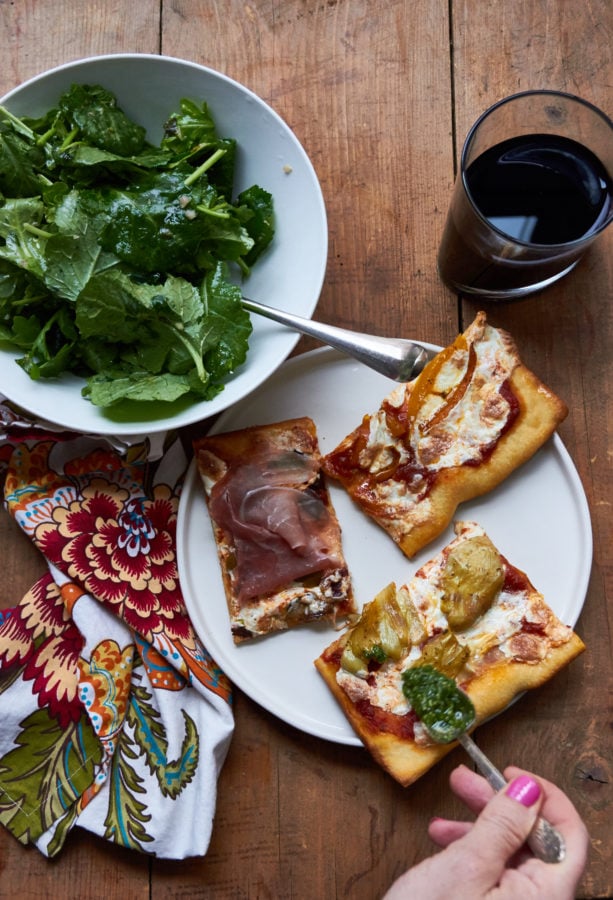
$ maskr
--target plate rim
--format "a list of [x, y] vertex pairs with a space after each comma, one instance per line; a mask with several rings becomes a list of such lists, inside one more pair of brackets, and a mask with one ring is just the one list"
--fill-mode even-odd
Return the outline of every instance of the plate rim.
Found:
[[[322, 729], [320, 723], [309, 725], [309, 719], [286, 708], [286, 703], [279, 704], [269, 690], [253, 690], [248, 673], [243, 671], [238, 656], [235, 664], [220, 647], [215, 635], [203, 636], [198, 626], [197, 599], [190, 596], [186, 586], [190, 583], [189, 566], [184, 549], [186, 524], [194, 502], [202, 503], [202, 508], [208, 520], [205, 498], [201, 493], [196, 461], [193, 457], [187, 469], [181, 493], [177, 518], [177, 558], [179, 577], [185, 605], [197, 635], [231, 681], [254, 702], [282, 721], [310, 735], [346, 746], [363, 746], [362, 742], [352, 729], [339, 735], [334, 734], [334, 726]], [[551, 439], [551, 445], [569, 488], [569, 495], [578, 508], [583, 542], [578, 559], [577, 580], [580, 585], [581, 600], [574, 608], [573, 614], [565, 623], [574, 628], [582, 612], [588, 592], [593, 560], [593, 534], [588, 501], [578, 471], [570, 454], [556, 430]], [[325, 364], [345, 361], [351, 365], [351, 360], [338, 351], [328, 347], [320, 347], [287, 359], [274, 374], [278, 378], [282, 371], [303, 366], [312, 367], [325, 358]], [[246, 398], [221, 413], [206, 433], [212, 435], [226, 429], [226, 421], [240, 413], [239, 407], [245, 402]], [[440, 350], [440, 346], [419, 341], [429, 349]], [[283, 639], [283, 634], [269, 636], [268, 640]], [[256, 390], [265, 392], [268, 386], [266, 381]], [[219, 599], [228, 610], [224, 596]], [[406, 560], [410, 564], [414, 564], [414, 560]], [[390, 380], [390, 391], [394, 385]], [[541, 452], [542, 447], [533, 458]], [[439, 551], [433, 550], [432, 555]]]

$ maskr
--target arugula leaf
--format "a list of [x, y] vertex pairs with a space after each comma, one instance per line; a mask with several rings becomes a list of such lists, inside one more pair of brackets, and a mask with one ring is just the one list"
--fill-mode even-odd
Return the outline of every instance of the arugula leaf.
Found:
[[41, 331], [41, 325], [39, 319], [34, 316], [25, 317], [23, 316], [15, 316], [10, 329], [0, 323], [0, 338], [13, 344], [22, 349], [30, 349], [35, 343]]
[[202, 309], [197, 289], [183, 279], [169, 276], [162, 285], [153, 285], [136, 281], [120, 269], [111, 269], [92, 278], [76, 301], [76, 325], [81, 335], [85, 338], [96, 336], [111, 342], [135, 343], [135, 335], [138, 330], [148, 325], [180, 323], [186, 324], [194, 319]]
[[59, 231], [48, 238], [45, 248], [45, 262], [44, 281], [47, 287], [61, 297], [74, 302], [92, 277], [99, 272], [117, 264], [119, 260], [117, 256], [104, 250], [100, 243], [100, 234], [104, 226], [104, 220], [88, 214], [87, 206], [83, 201], [83, 192], [73, 189], [62, 197], [56, 205], [48, 208], [47, 214], [50, 221], [58, 227]]
[[27, 198], [23, 199], [7, 199], [0, 209], [0, 237], [4, 239], [4, 245], [0, 247], [0, 257], [42, 278], [45, 269], [44, 246], [48, 234], [41, 227], [44, 215], [44, 204], [37, 198]]
[[144, 148], [146, 132], [145, 128], [131, 121], [118, 106], [115, 96], [109, 91], [98, 85], [74, 85], [60, 98], [59, 109], [79, 130], [84, 141], [102, 149], [121, 156], [131, 156], [140, 152]]
[[110, 378], [104, 375], [95, 375], [88, 379], [87, 385], [83, 390], [83, 395], [90, 398], [93, 403], [101, 407], [110, 406], [124, 399], [142, 401], [159, 401], [172, 402], [190, 391], [191, 387], [188, 376], [182, 375], [175, 375], [168, 373], [153, 375], [147, 372], [143, 373], [135, 372], [129, 376]]
[[239, 213], [248, 209], [249, 213], [244, 219], [245, 227], [253, 241], [253, 246], [244, 258], [244, 265], [249, 266], [253, 265], [272, 241], [274, 234], [274, 221], [273, 200], [271, 194], [256, 185], [244, 191], [238, 197]]
[[156, 148], [146, 147], [137, 154], [125, 157], [100, 148], [82, 144], [74, 144], [65, 150], [58, 161], [65, 170], [73, 169], [72, 176], [83, 181], [98, 178], [104, 178], [106, 170], [126, 179], [142, 170], [153, 169], [161, 169], [168, 165], [171, 159], [168, 155]]
[[246, 360], [248, 339], [252, 331], [251, 320], [241, 305], [241, 291], [234, 285], [230, 284], [224, 276], [225, 268], [219, 265], [202, 283], [201, 292], [206, 316], [207, 332], [203, 339], [202, 349], [205, 354], [205, 362], [212, 370], [226, 376]]
[[128, 119], [111, 92], [99, 85], [73, 85], [59, 98], [57, 106], [37, 119], [19, 118], [0, 107], [0, 248], [0, 339], [24, 351], [18, 363], [34, 379], [54, 377], [68, 370], [87, 378], [83, 394], [103, 407], [128, 399], [172, 401], [186, 394], [209, 399], [222, 390], [226, 378], [246, 359], [252, 326], [227, 266], [235, 264], [245, 277], [274, 236], [273, 197], [257, 184], [232, 199], [237, 142], [219, 135], [207, 104], [184, 99], [164, 124], [164, 137], [158, 147], [147, 142], [144, 128]]
[[45, 377], [54, 377], [71, 368], [72, 355], [76, 337], [73, 318], [70, 311], [65, 307], [61, 307], [49, 318], [39, 330], [26, 355], [16, 362], [35, 380]]
[[178, 112], [171, 115], [164, 125], [164, 135], [161, 146], [169, 150], [177, 157], [186, 157], [193, 153], [195, 149], [216, 144], [217, 138], [216, 127], [208, 106], [204, 101], [200, 106], [190, 99], [184, 99], [180, 102]]
[[0, 189], [6, 196], [31, 196], [39, 193], [41, 185], [39, 174], [40, 169], [44, 162], [44, 154], [42, 150], [19, 135], [4, 131], [0, 133]]

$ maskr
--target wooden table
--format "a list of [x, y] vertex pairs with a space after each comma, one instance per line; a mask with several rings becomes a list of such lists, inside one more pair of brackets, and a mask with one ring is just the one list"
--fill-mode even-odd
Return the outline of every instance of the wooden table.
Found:
[[[329, 266], [316, 317], [365, 331], [416, 336], [435, 343], [446, 344], [472, 317], [477, 305], [454, 297], [436, 278], [435, 255], [450, 195], [458, 153], [469, 125], [483, 109], [506, 94], [533, 87], [560, 88], [584, 97], [610, 112], [612, 14], [609, 0], [482, 3], [478, 0], [195, 0], [95, 0], [22, 0], [0, 3], [0, 94], [47, 68], [84, 56], [121, 52], [161, 53], [204, 63], [244, 83], [275, 108], [297, 134], [314, 163], [323, 188], [329, 220]], [[54, 863], [0, 831], [0, 896], [31, 898], [271, 898], [372, 900], [402, 871], [434, 850], [425, 832], [430, 816], [461, 813], [447, 786], [448, 773], [463, 757], [458, 750], [407, 791], [388, 778], [360, 748], [338, 746], [292, 729], [237, 692], [235, 736], [220, 780], [218, 810], [207, 858], [178, 862], [153, 861], [75, 830]], [[592, 851], [579, 896], [598, 899], [613, 895], [611, 804], [612, 763], [605, 695], [611, 684], [610, 595], [613, 554], [611, 503], [611, 362], [612, 228], [568, 279], [539, 298], [489, 308], [491, 321], [513, 333], [528, 364], [567, 401], [571, 412], [559, 431], [581, 475], [594, 521], [594, 562], [590, 589], [577, 627], [589, 650], [560, 676], [478, 731], [484, 751], [540, 772], [566, 789], [590, 826]], [[4, 606], [13, 606], [41, 571], [41, 559], [5, 514], [1, 519]]]

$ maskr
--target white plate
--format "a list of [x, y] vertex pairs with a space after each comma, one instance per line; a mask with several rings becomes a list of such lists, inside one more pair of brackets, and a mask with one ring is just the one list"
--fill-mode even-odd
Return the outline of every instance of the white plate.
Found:
[[[265, 102], [243, 86], [214, 70], [183, 60], [144, 54], [122, 54], [85, 59], [53, 69], [26, 82], [0, 99], [0, 103], [18, 115], [39, 116], [55, 105], [61, 93], [73, 83], [100, 84], [113, 92], [128, 115], [147, 128], [148, 138], [157, 145], [162, 137], [162, 125], [184, 97], [208, 103], [221, 136], [236, 138], [238, 145], [235, 193], [257, 183], [273, 195], [276, 227], [274, 241], [241, 287], [251, 299], [309, 318], [318, 302], [327, 262], [327, 221], [321, 188], [309, 158], [291, 129]], [[248, 360], [228, 381], [224, 390], [214, 400], [195, 402], [181, 399], [172, 404], [130, 404], [128, 409], [103, 411], [81, 396], [82, 380], [72, 375], [35, 382], [14, 362], [21, 353], [0, 349], [0, 392], [32, 414], [70, 429], [88, 433], [123, 435], [157, 432], [189, 424], [219, 413], [262, 384], [290, 353], [300, 337], [295, 332], [254, 315]]]
[[[312, 663], [336, 636], [331, 626], [305, 626], [238, 646], [233, 644], [219, 565], [198, 473], [193, 462], [189, 471], [179, 509], [177, 542], [180, 578], [187, 607], [199, 636], [233, 682], [252, 699], [289, 724], [311, 734], [345, 744], [361, 744]], [[478, 521], [508, 560], [526, 573], [562, 621], [573, 626], [582, 610], [590, 576], [592, 553], [592, 533], [586, 497], [574, 466], [559, 437], [555, 435], [533, 458], [486, 497], [461, 505], [456, 518]], [[376, 410], [394, 383], [327, 348], [289, 359], [272, 378], [248, 399], [225, 413], [214, 426], [216, 432], [272, 422], [307, 414], [316, 422], [322, 453], [328, 453], [360, 422], [364, 413]], [[356, 508], [344, 490], [330, 481], [331, 497], [342, 527], [344, 548], [359, 607], [392, 580], [403, 583], [454, 536], [451, 527], [410, 562], [383, 531]]]

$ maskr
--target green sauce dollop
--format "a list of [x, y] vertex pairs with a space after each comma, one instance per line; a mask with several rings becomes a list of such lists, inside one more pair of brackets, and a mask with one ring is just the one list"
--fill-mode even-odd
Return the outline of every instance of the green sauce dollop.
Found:
[[403, 692], [415, 712], [426, 728], [432, 739], [439, 743], [447, 743], [453, 741], [471, 725], [475, 718], [475, 708], [468, 695], [459, 688], [454, 680], [443, 674], [430, 665], [411, 667], [402, 674]]

